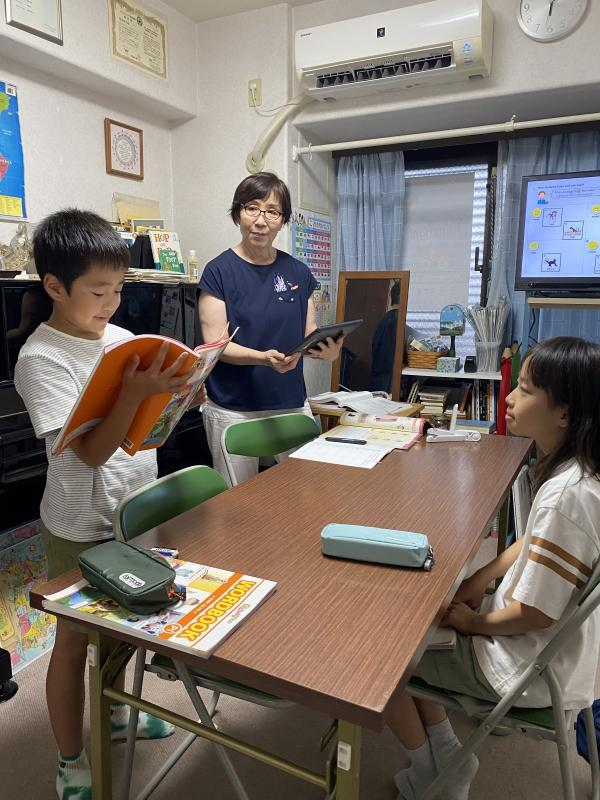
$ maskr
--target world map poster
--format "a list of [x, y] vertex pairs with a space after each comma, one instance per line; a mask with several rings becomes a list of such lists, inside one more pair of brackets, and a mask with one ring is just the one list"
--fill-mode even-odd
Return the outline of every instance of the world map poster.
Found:
[[17, 90], [14, 85], [0, 81], [0, 217], [7, 217], [13, 219], [26, 218], [24, 163], [20, 127]]

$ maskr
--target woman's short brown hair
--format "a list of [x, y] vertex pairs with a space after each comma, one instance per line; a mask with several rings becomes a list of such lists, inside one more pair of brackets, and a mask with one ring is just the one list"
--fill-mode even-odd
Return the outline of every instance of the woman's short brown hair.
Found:
[[234, 222], [239, 225], [241, 210], [243, 206], [255, 200], [261, 200], [267, 198], [273, 191], [279, 198], [283, 219], [283, 224], [287, 224], [291, 216], [291, 203], [289, 190], [285, 183], [272, 172], [261, 172], [246, 177], [238, 186], [235, 191], [231, 207], [229, 212]]

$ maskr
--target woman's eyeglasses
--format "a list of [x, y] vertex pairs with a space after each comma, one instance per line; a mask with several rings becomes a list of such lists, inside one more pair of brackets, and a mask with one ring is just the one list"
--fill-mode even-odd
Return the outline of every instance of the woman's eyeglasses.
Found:
[[266, 220], [272, 222], [278, 221], [283, 216], [283, 212], [273, 208], [269, 208], [265, 210], [254, 204], [247, 204], [242, 206], [246, 214], [251, 218], [256, 219], [262, 214], [263, 214]]

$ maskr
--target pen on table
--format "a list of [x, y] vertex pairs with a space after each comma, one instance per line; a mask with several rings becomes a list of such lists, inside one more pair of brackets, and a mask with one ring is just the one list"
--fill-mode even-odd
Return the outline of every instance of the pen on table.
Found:
[[338, 437], [324, 437], [326, 441], [341, 443], [355, 444], [360, 445], [366, 445], [368, 441], [364, 440], [353, 439]]
[[340, 390], [351, 392], [353, 390], [351, 390], [347, 387], [346, 387], [340, 383], [341, 384], [338, 384]]

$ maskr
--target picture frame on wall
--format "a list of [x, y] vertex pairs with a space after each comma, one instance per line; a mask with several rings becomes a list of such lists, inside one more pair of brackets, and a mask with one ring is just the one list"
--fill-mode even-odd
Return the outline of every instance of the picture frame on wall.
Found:
[[7, 24], [62, 46], [63, 42], [61, 0], [5, 0], [5, 15]]
[[136, 180], [143, 180], [144, 176], [143, 149], [143, 130], [130, 125], [106, 117], [104, 121], [105, 143], [106, 172], [112, 174]]

